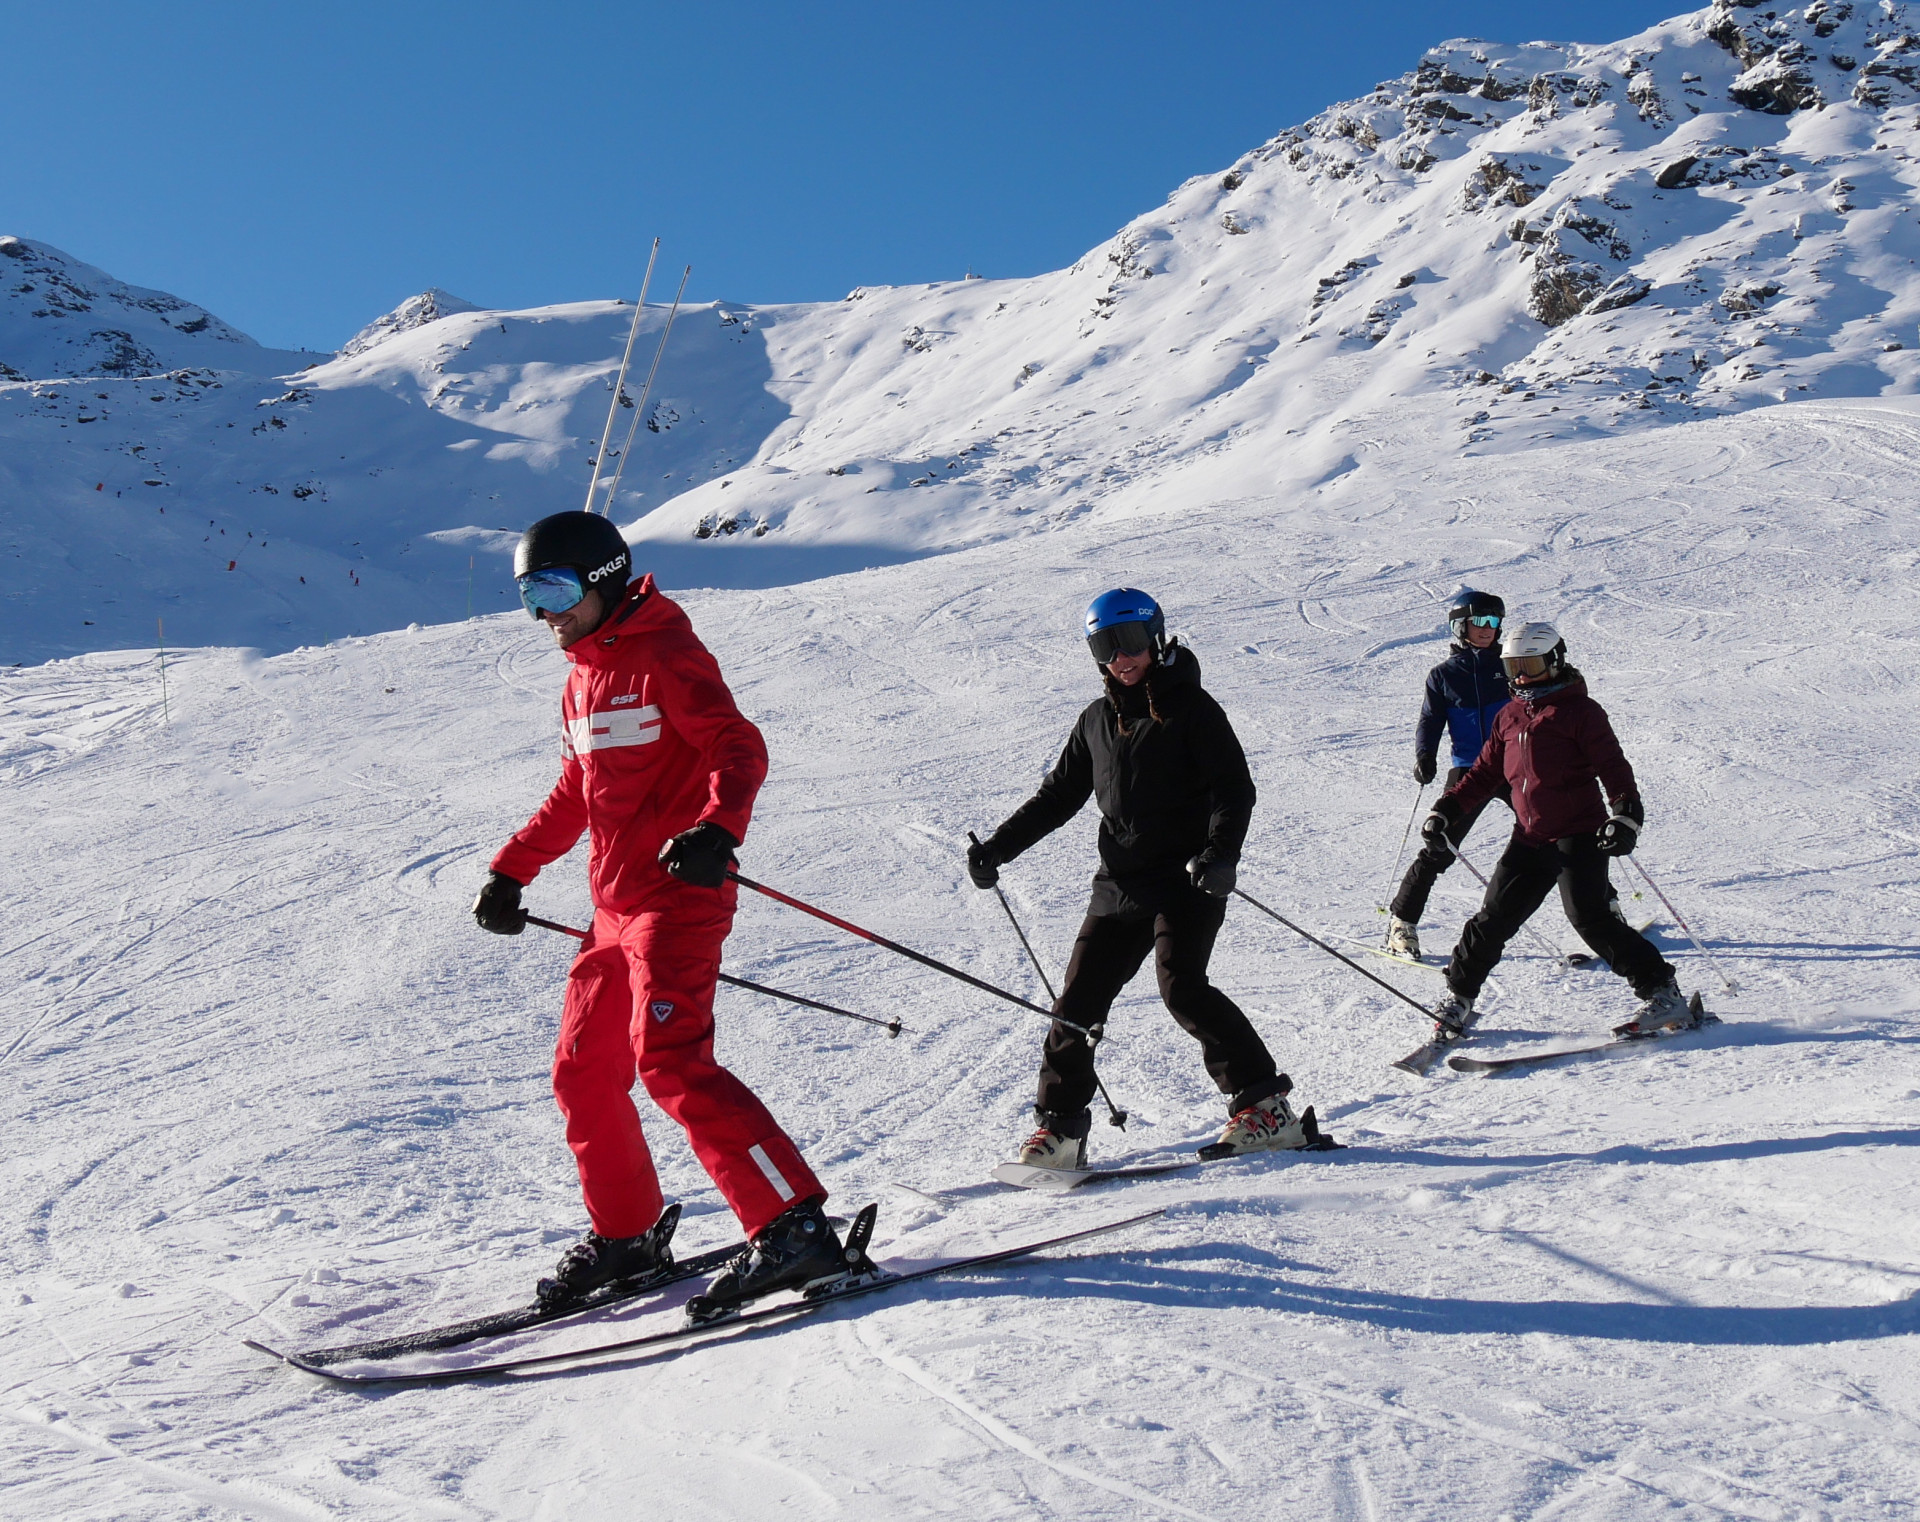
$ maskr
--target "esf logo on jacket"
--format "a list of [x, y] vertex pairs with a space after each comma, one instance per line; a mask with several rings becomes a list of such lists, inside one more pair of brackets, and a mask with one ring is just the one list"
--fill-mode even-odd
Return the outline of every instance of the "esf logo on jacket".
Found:
[[575, 754], [596, 750], [648, 744], [660, 739], [662, 715], [659, 706], [650, 704], [637, 708], [601, 711], [566, 721], [567, 740]]

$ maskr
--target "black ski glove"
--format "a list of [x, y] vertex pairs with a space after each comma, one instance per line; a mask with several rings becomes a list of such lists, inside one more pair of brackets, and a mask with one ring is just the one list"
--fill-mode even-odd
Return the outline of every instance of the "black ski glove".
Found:
[[1188, 861], [1187, 871], [1194, 886], [1212, 897], [1223, 899], [1232, 895], [1237, 879], [1236, 858], [1217, 856], [1210, 848]]
[[1637, 836], [1644, 819], [1644, 811], [1637, 796], [1629, 795], [1614, 803], [1612, 814], [1595, 836], [1601, 854], [1611, 857], [1631, 854], [1637, 843]]
[[527, 914], [519, 905], [523, 884], [497, 871], [492, 871], [471, 909], [479, 926], [489, 932], [505, 935], [519, 935], [527, 924]]
[[1417, 783], [1423, 787], [1433, 781], [1437, 773], [1437, 765], [1435, 756], [1417, 756], [1414, 766], [1413, 774]]
[[1451, 852], [1453, 848], [1451, 839], [1456, 817], [1456, 812], [1447, 796], [1443, 795], [1433, 806], [1422, 822], [1420, 831], [1423, 841], [1430, 846], [1440, 846]]
[[973, 840], [967, 851], [967, 870], [970, 881], [976, 888], [984, 890], [994, 888], [999, 882], [998, 868], [1007, 860], [989, 838], [987, 842]]
[[706, 820], [675, 836], [663, 845], [658, 858], [671, 875], [694, 886], [717, 888], [722, 886], [739, 842], [720, 826]]

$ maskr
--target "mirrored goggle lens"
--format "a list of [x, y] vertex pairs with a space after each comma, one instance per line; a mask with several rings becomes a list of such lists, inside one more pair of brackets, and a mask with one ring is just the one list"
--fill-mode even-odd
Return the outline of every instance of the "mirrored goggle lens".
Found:
[[1122, 623], [1097, 630], [1088, 636], [1088, 644], [1097, 663], [1104, 666], [1120, 654], [1137, 655], [1145, 653], [1151, 649], [1151, 636], [1149, 626], [1143, 623]]
[[577, 572], [566, 567], [533, 572], [516, 579], [524, 606], [536, 616], [542, 611], [563, 613], [575, 607], [586, 593]]
[[1527, 655], [1514, 657], [1503, 657], [1503, 664], [1509, 677], [1535, 677], [1545, 674], [1548, 669], [1548, 657], [1544, 655]]
[[1472, 626], [1489, 629], [1499, 629], [1503, 621], [1499, 615], [1479, 615], [1472, 616], [1467, 620]]

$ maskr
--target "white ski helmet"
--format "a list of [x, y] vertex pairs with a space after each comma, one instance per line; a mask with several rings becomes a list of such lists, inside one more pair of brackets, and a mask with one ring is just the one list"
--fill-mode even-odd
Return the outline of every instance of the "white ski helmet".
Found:
[[1501, 659], [1510, 682], [1528, 685], [1556, 678], [1566, 667], [1567, 646], [1553, 624], [1545, 622], [1525, 622], [1509, 625], [1504, 629], [1500, 649]]

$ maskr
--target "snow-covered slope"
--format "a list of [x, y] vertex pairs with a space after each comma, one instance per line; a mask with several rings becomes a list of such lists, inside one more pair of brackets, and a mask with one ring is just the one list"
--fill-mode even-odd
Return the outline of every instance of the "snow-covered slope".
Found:
[[[1261, 793], [1242, 884], [1317, 930], [1371, 935], [1412, 795], [1409, 739], [1422, 673], [1445, 645], [1435, 598], [1466, 578], [1561, 626], [1637, 764], [1650, 811], [1643, 858], [1742, 988], [1729, 995], [1669, 921], [1654, 933], [1729, 1024], [1658, 1053], [1489, 1080], [1390, 1073], [1422, 1024], [1376, 989], [1236, 903], [1214, 965], [1348, 1153], [1249, 1162], [1047, 1202], [983, 1182], [1026, 1126], [1040, 1022], [759, 899], [742, 905], [730, 970], [907, 1023], [903, 1038], [724, 992], [720, 1047], [799, 1136], [842, 1207], [881, 1202], [880, 1252], [913, 1261], [1164, 1206], [1163, 1223], [1040, 1265], [907, 1291], [867, 1311], [658, 1363], [619, 1363], [518, 1384], [344, 1396], [260, 1360], [236, 1340], [322, 1341], [516, 1300], [581, 1223], [546, 1071], [568, 943], [483, 936], [465, 913], [490, 852], [549, 785], [560, 662], [525, 618], [508, 615], [260, 658], [222, 649], [169, 658], [166, 703], [152, 655], [100, 653], [0, 674], [0, 765], [14, 826], [0, 835], [0, 1514], [81, 1518], [300, 1517], [1017, 1518], [1902, 1519], [1920, 1488], [1916, 1456], [1920, 1150], [1920, 810], [1912, 719], [1920, 659], [1920, 405], [1812, 401], [1536, 453], [1446, 458], [1376, 481], [1364, 505], [1274, 494], [1176, 518], [1100, 521], [796, 588], [693, 594], [686, 602], [774, 756], [744, 857], [750, 873], [1029, 994], [1039, 989], [994, 901], [965, 885], [962, 843], [1025, 795], [1094, 685], [1074, 621], [1090, 591], [1136, 579], [1161, 595], [1244, 737]], [[1095, 1135], [1097, 1158], [1166, 1156], [1219, 1125], [1219, 1100], [1143, 978], [1119, 1005], [1101, 1065], [1134, 1122]], [[1493, 1051], [1599, 1031], [1628, 1003], [1607, 974], [1559, 972], [1521, 943], [1486, 1000]], [[1095, 829], [1085, 816], [1005, 871], [1006, 887], [1055, 971], [1082, 913]], [[723, 1241], [729, 1223], [675, 1130], [648, 1122], [690, 1245]], [[535, 885], [535, 910], [577, 922], [585, 886], [576, 860]], [[1443, 948], [1476, 897], [1462, 872], [1444, 879], [1425, 930]], [[642, 1329], [638, 1314], [555, 1335], [562, 1344]], [[1467, 847], [1485, 867], [1503, 832], [1491, 818]], [[1369, 961], [1420, 996], [1431, 976]]]
[[138, 377], [186, 367], [209, 367], [267, 375], [308, 365], [315, 356], [264, 348], [205, 309], [164, 292], [129, 285], [46, 244], [9, 235], [0, 237], [0, 380], [16, 382], [67, 377]]
[[[1406, 73], [1184, 186], [1070, 269], [1030, 279], [857, 290], [837, 304], [760, 307], [719, 303], [682, 311], [614, 511], [673, 585], [762, 585], [1053, 529], [1078, 520], [1318, 491], [1333, 512], [1434, 457], [1536, 449], [1806, 398], [1911, 394], [1920, 375], [1920, 228], [1914, 223], [1920, 47], [1905, 6], [1845, 2], [1770, 10], [1723, 0], [1608, 47], [1448, 42]], [[147, 643], [158, 601], [172, 637], [282, 648], [338, 635], [464, 616], [473, 556], [476, 609], [499, 607], [503, 547], [528, 520], [582, 501], [632, 307], [605, 301], [511, 313], [459, 312], [432, 291], [367, 330], [378, 342], [275, 386], [197, 371], [154, 382], [78, 379], [0, 385], [0, 541], [11, 561], [0, 635], [10, 660]], [[644, 370], [666, 313], [650, 309], [639, 353]]]

